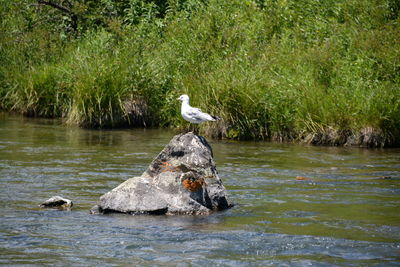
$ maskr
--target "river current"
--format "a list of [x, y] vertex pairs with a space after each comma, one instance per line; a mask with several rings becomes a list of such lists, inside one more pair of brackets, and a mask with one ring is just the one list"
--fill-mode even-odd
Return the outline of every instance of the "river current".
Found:
[[[105, 131], [89, 130], [64, 126], [57, 120], [30, 119], [0, 113], [0, 265], [119, 266], [400, 266], [400, 149], [377, 149], [322, 147], [291, 144], [278, 144], [263, 142], [243, 142], [208, 140], [212, 147], [218, 172], [235, 206], [231, 209], [206, 216], [170, 216], [90, 215], [89, 210], [101, 196], [130, 177], [139, 176], [156, 156], [177, 132], [161, 129], [133, 129]], [[71, 211], [40, 209], [37, 205], [55, 194], [71, 199], [75, 203]]]

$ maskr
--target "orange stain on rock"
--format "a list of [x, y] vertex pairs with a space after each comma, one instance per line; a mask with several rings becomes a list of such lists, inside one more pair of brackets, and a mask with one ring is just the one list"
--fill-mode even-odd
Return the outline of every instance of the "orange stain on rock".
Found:
[[198, 190], [202, 187], [203, 183], [203, 181], [201, 180], [197, 180], [193, 181], [189, 179], [186, 179], [182, 181], [182, 183], [183, 187], [192, 192], [194, 192]]
[[178, 167], [174, 167], [171, 163], [167, 162], [163, 162], [158, 166], [160, 166], [161, 172], [174, 172], [179, 171], [179, 168]]
[[296, 180], [309, 180], [309, 178], [302, 176], [296, 176]]

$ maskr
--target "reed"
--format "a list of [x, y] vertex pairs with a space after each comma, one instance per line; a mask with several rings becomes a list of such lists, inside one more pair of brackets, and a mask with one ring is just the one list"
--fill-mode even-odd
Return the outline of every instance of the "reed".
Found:
[[[15, 111], [34, 116], [64, 117], [68, 123], [89, 127], [153, 126], [172, 127], [185, 127], [185, 122], [179, 117], [179, 104], [176, 98], [183, 93], [189, 94], [194, 105], [224, 118], [220, 122], [201, 125], [201, 132], [215, 136], [238, 139], [298, 140], [316, 144], [344, 145], [359, 144], [370, 146], [399, 145], [400, 135], [400, 47], [399, 6], [392, 0], [322, 1], [224, 1], [211, 0], [180, 2], [162, 7], [162, 13], [154, 11], [154, 5], [144, 8], [140, 17], [131, 18], [132, 12], [112, 20], [105, 26], [93, 28], [67, 40], [56, 39], [55, 35], [43, 44], [29, 43], [35, 38], [29, 30], [24, 34], [23, 47], [17, 45], [11, 34], [1, 40], [0, 60], [9, 66], [0, 68], [0, 101], [2, 109]], [[9, 19], [2, 22], [3, 29], [17, 23]], [[49, 34], [46, 29], [37, 30], [37, 35]]]

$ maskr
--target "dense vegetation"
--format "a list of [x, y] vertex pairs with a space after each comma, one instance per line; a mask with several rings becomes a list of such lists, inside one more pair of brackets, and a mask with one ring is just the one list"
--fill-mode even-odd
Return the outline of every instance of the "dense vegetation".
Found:
[[370, 146], [400, 145], [400, 1], [396, 0], [120, 0], [54, 0], [50, 1], [18, 0], [14, 1], [0, 0], [0, 108], [33, 116], [62, 117], [68, 123], [95, 128], [130, 126], [182, 127], [187, 124], [179, 117], [180, 104], [176, 99], [182, 92], [190, 95], [192, 104], [224, 118], [217, 123], [208, 123], [201, 126], [201, 132], [210, 135], [241, 139], [301, 140], [318, 144], [362, 144]]

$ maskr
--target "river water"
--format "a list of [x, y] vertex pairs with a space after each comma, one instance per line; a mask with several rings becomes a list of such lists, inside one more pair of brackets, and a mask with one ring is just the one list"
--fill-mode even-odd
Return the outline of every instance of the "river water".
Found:
[[[235, 205], [232, 209], [207, 216], [158, 216], [90, 215], [88, 211], [102, 195], [130, 177], [140, 175], [152, 160], [176, 133], [168, 130], [144, 129], [103, 131], [87, 130], [61, 125], [60, 121], [31, 119], [0, 114], [0, 265], [4, 265], [119, 266], [351, 266], [400, 266], [400, 150], [321, 147], [289, 144], [275, 144], [263, 142], [240, 142], [209, 140], [213, 148], [218, 172]], [[71, 212], [38, 208], [38, 204], [54, 195], [60, 195], [73, 200], [74, 206]]]

